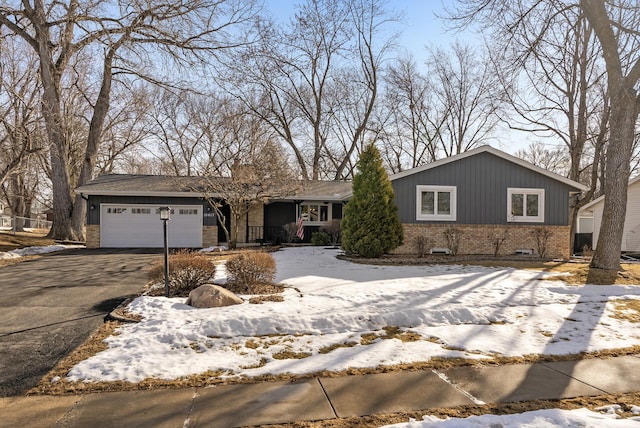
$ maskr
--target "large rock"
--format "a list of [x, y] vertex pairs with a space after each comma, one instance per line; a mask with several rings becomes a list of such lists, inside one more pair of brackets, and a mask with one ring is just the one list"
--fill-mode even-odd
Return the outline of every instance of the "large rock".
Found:
[[243, 303], [243, 300], [230, 291], [222, 287], [211, 284], [204, 284], [190, 292], [186, 304], [196, 308], [209, 308], [229, 306]]

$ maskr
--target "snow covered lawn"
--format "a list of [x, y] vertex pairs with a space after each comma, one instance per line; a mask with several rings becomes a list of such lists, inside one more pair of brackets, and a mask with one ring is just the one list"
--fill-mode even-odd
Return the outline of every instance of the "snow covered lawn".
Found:
[[635, 417], [621, 420], [617, 420], [615, 405], [607, 409], [603, 407], [604, 414], [590, 411], [586, 409], [568, 410], [551, 409], [534, 411], [513, 415], [491, 415], [473, 416], [465, 419], [453, 418], [442, 420], [432, 416], [425, 416], [422, 421], [412, 421], [400, 424], [390, 425], [382, 428], [471, 428], [500, 427], [542, 428], [563, 427], [599, 428], [603, 427], [614, 428], [637, 428], [640, 423], [640, 418]]
[[22, 257], [30, 255], [36, 255], [43, 254], [60, 251], [71, 248], [80, 248], [85, 247], [82, 245], [61, 245], [41, 246], [34, 246], [22, 248], [4, 252], [0, 252], [0, 260], [16, 259]]
[[130, 304], [129, 310], [144, 317], [141, 323], [120, 327], [117, 335], [108, 338], [108, 349], [76, 365], [68, 375], [70, 381], [121, 381], [138, 382], [146, 378], [172, 379], [210, 371], [228, 377], [313, 373], [427, 361], [432, 358], [460, 357], [473, 359], [534, 354], [571, 354], [640, 345], [640, 325], [617, 317], [617, 303], [626, 299], [640, 299], [640, 286], [572, 286], [560, 281], [547, 280], [548, 274], [534, 271], [467, 266], [367, 266], [336, 259], [337, 251], [306, 247], [285, 249], [274, 254], [278, 270], [277, 281], [287, 285], [283, 302], [247, 303], [230, 307], [214, 309], [195, 309], [185, 305], [183, 298], [139, 297]]

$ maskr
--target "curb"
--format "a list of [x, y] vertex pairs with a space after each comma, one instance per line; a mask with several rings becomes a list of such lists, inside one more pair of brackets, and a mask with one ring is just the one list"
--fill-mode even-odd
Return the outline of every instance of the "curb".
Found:
[[141, 320], [133, 316], [129, 315], [128, 311], [126, 311], [126, 307], [134, 300], [130, 297], [125, 300], [119, 305], [105, 316], [104, 321], [116, 321], [126, 323], [137, 323]]

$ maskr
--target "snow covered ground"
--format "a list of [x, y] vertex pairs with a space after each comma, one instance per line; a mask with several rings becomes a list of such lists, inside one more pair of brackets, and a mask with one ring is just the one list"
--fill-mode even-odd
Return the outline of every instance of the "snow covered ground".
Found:
[[[425, 416], [422, 421], [412, 421], [400, 424], [390, 425], [382, 428], [471, 428], [504, 427], [539, 428], [562, 427], [597, 428], [607, 427], [612, 428], [637, 428], [640, 424], [640, 418], [636, 417], [616, 420], [615, 406], [608, 409], [602, 409], [605, 413], [598, 413], [583, 409], [569, 411], [565, 410], [553, 409], [534, 411], [513, 415], [491, 415], [473, 416], [465, 419], [453, 418], [442, 420], [432, 416]], [[636, 414], [640, 414], [640, 408], [634, 407]]]
[[[143, 317], [142, 322], [120, 327], [117, 335], [108, 338], [108, 349], [74, 366], [67, 377], [72, 381], [122, 381], [138, 382], [146, 378], [172, 379], [208, 371], [220, 373], [224, 377], [256, 376], [283, 373], [300, 374], [426, 361], [434, 357], [490, 358], [497, 355], [516, 356], [531, 354], [568, 354], [640, 345], [640, 325], [616, 317], [616, 302], [627, 299], [640, 299], [640, 287], [616, 285], [602, 286], [574, 286], [547, 279], [549, 275], [543, 272], [471, 266], [369, 266], [336, 259], [337, 250], [304, 247], [285, 249], [274, 254], [278, 270], [277, 281], [287, 285], [283, 302], [248, 303], [248, 295], [244, 304], [224, 308], [196, 309], [186, 305], [184, 298], [138, 297], [130, 305], [128, 310]], [[509, 423], [506, 416], [489, 416], [452, 422], [429, 418], [400, 426], [414, 427], [451, 426], [534, 426], [602, 426], [602, 415], [586, 411], [568, 412], [554, 410], [516, 415], [517, 421]], [[224, 281], [225, 273], [222, 265], [217, 274], [218, 281]]]
[[[421, 266], [378, 266], [362, 265], [336, 259], [337, 251], [308, 247], [285, 249], [274, 254], [278, 270], [277, 281], [287, 285], [283, 302], [249, 303], [224, 308], [196, 309], [186, 305], [183, 298], [139, 297], [130, 304], [129, 310], [144, 317], [141, 323], [120, 327], [118, 335], [108, 338], [109, 348], [74, 367], [69, 374], [70, 380], [138, 382], [147, 377], [172, 379], [208, 371], [218, 371], [229, 377], [287, 373], [297, 374], [417, 362], [436, 357], [488, 358], [496, 355], [517, 356], [532, 354], [567, 354], [640, 345], [640, 324], [614, 318], [616, 300], [640, 298], [640, 287], [618, 285], [577, 287], [558, 281], [545, 280], [546, 273], [512, 269], [449, 265]], [[384, 338], [388, 326], [400, 327], [406, 338], [420, 339], [404, 341], [398, 338]]]
[[9, 251], [5, 252], [0, 252], [0, 259], [14, 259], [29, 255], [33, 255], [42, 254], [59, 251], [70, 248], [78, 248], [83, 246], [77, 245], [54, 245], [50, 246], [40, 246], [28, 247]]

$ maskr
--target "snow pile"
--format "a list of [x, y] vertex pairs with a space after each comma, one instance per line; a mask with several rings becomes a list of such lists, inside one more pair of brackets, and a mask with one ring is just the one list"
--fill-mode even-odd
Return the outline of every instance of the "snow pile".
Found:
[[50, 246], [39, 246], [27, 247], [19, 249], [9, 251], [5, 252], [0, 252], [0, 259], [14, 259], [29, 255], [33, 255], [44, 254], [59, 251], [70, 248], [80, 248], [84, 246], [76, 245], [52, 245]]
[[219, 252], [226, 251], [228, 248], [225, 246], [213, 246], [209, 247], [198, 250], [198, 252], [202, 253]]
[[489, 358], [497, 355], [516, 356], [531, 354], [569, 354], [640, 345], [640, 324], [613, 317], [616, 299], [640, 299], [640, 288], [633, 286], [571, 286], [561, 281], [550, 281], [547, 274], [535, 271], [471, 266], [373, 266], [356, 264], [336, 259], [337, 250], [306, 247], [285, 249], [274, 254], [278, 270], [277, 281], [288, 286], [283, 294], [284, 302], [247, 303], [223, 308], [197, 309], [187, 306], [182, 298], [139, 297], [130, 304], [129, 311], [144, 317], [141, 323], [120, 327], [118, 335], [107, 338], [108, 349], [76, 365], [68, 374], [71, 381], [139, 381], [151, 377], [170, 379], [211, 371], [230, 377], [288, 373], [300, 374], [426, 361], [432, 358]]
[[570, 427], [593, 428], [609, 427], [614, 428], [637, 428], [640, 424], [640, 418], [620, 419], [614, 414], [603, 414], [590, 411], [586, 409], [570, 410], [549, 409], [534, 411], [511, 415], [491, 415], [473, 416], [466, 418], [453, 418], [442, 420], [432, 416], [425, 416], [421, 422], [413, 420], [407, 423], [389, 425], [383, 428], [482, 428], [488, 427], [533, 428]]

